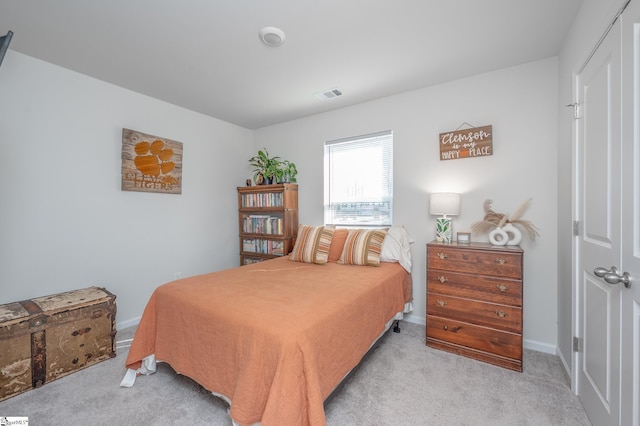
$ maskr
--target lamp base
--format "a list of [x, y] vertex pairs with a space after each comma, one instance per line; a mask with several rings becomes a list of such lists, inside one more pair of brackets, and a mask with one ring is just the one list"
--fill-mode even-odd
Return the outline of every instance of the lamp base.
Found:
[[448, 218], [436, 218], [436, 238], [438, 242], [449, 243], [452, 241], [452, 219]]

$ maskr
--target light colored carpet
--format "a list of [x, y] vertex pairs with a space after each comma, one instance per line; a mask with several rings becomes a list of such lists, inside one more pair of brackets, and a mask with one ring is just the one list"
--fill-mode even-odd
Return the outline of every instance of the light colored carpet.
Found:
[[[410, 425], [529, 425], [533, 426], [591, 425], [577, 397], [570, 391], [567, 378], [557, 356], [525, 350], [524, 373], [518, 373], [427, 347], [424, 343], [424, 326], [401, 322], [401, 334], [388, 332], [325, 404], [328, 426], [359, 425], [399, 426]], [[227, 412], [228, 405], [186, 377], [175, 374], [167, 364], [160, 364], [156, 375], [139, 378], [133, 388], [120, 388], [119, 384], [125, 372], [126, 348], [120, 348], [116, 357], [9, 399], [0, 403], [0, 416], [29, 416], [29, 426], [63, 425], [67, 426], [104, 425], [202, 425], [231, 426]], [[131, 338], [135, 330], [126, 329], [118, 333], [118, 341]]]

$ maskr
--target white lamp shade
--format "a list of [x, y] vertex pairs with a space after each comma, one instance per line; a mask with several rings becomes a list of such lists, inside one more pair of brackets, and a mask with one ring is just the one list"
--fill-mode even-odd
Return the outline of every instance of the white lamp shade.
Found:
[[430, 196], [430, 214], [432, 215], [455, 216], [460, 214], [460, 193], [432, 193]]

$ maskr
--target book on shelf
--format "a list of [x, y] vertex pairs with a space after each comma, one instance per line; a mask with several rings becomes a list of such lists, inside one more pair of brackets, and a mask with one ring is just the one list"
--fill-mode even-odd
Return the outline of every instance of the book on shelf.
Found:
[[275, 192], [271, 193], [258, 193], [242, 194], [242, 207], [281, 207], [283, 198], [282, 197], [282, 192]]
[[284, 241], [271, 240], [263, 239], [243, 239], [242, 247], [244, 252], [265, 254], [269, 254], [273, 255], [282, 256], [284, 255]]
[[242, 226], [243, 232], [248, 233], [263, 234], [282, 235], [283, 231], [283, 221], [282, 217], [266, 215], [250, 215], [246, 216], [243, 216], [243, 222]]

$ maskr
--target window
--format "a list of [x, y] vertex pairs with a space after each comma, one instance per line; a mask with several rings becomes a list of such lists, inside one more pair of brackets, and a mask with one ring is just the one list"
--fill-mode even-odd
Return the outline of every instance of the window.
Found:
[[391, 130], [385, 132], [325, 142], [325, 208], [325, 224], [330, 225], [356, 227], [391, 226], [393, 205], [393, 136]]

